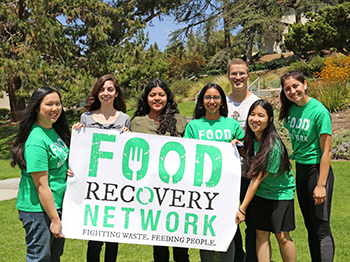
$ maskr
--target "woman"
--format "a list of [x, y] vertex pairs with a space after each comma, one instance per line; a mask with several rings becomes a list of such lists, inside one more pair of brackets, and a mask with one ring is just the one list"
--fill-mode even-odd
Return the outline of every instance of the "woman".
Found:
[[[182, 137], [184, 133], [187, 122], [185, 118], [180, 114], [176, 103], [173, 98], [173, 94], [166, 84], [162, 80], [156, 79], [150, 81], [146, 86], [139, 100], [138, 105], [131, 123], [131, 131], [136, 132], [150, 134], [155, 134], [171, 136]], [[153, 256], [155, 262], [165, 262], [169, 261], [169, 251], [168, 247], [160, 246], [153, 246]], [[188, 248], [173, 247], [173, 256], [175, 262], [189, 262]]]
[[41, 87], [35, 90], [28, 102], [28, 105], [21, 117], [19, 127], [19, 131], [10, 149], [12, 160], [11, 165], [14, 167], [17, 163], [21, 169], [21, 177], [17, 199], [17, 203], [16, 207], [19, 212], [19, 218], [22, 222], [26, 232], [25, 236], [27, 248], [26, 261], [60, 261], [60, 257], [63, 253], [64, 241], [64, 237], [61, 233], [62, 225], [60, 221], [63, 198], [66, 187], [66, 174], [68, 166], [67, 160], [68, 156], [70, 139], [70, 133], [65, 113], [62, 107], [62, 103], [60, 95], [57, 91], [49, 87]]
[[[243, 139], [243, 131], [238, 121], [227, 117], [228, 111], [227, 104], [224, 92], [220, 86], [211, 82], [205, 86], [200, 92], [194, 112], [194, 116], [195, 120], [192, 121], [187, 125], [184, 138], [191, 138], [226, 142], [230, 142], [234, 139]], [[235, 253], [235, 247], [233, 240], [226, 252], [220, 252], [221, 261], [234, 261]], [[200, 250], [201, 261], [206, 262], [213, 262], [214, 260], [215, 251], [204, 250]], [[217, 137], [209, 134], [216, 134], [218, 130], [222, 134], [230, 132], [228, 136]]]
[[[89, 95], [85, 106], [84, 107], [85, 112], [81, 115], [80, 123], [74, 123], [73, 128], [78, 129], [82, 127], [105, 129], [120, 131], [121, 132], [128, 131], [130, 126], [130, 117], [125, 114], [126, 107], [122, 90], [113, 75], [108, 74], [99, 78]], [[104, 242], [91, 240], [88, 242], [87, 257], [87, 262], [96, 262], [100, 261], [100, 253]], [[105, 261], [107, 262], [116, 261], [118, 250], [118, 243], [106, 242], [105, 255]]]
[[313, 262], [320, 261], [333, 261], [335, 248], [330, 226], [330, 217], [334, 178], [333, 172], [330, 165], [331, 155], [331, 116], [327, 109], [318, 101], [307, 94], [307, 84], [304, 76], [300, 71], [294, 70], [285, 74], [281, 79], [281, 108], [279, 120], [283, 120], [284, 126], [288, 129], [291, 139], [292, 147], [294, 152], [291, 157], [296, 160], [296, 180], [297, 194], [300, 207], [308, 233], [309, 246], [311, 257]]
[[273, 110], [271, 104], [264, 100], [258, 100], [250, 107], [246, 124], [247, 127], [244, 142], [244, 151], [243, 156], [245, 160], [244, 171], [251, 180], [251, 181], [241, 206], [237, 212], [236, 219], [237, 225], [245, 220], [247, 207], [250, 205], [250, 209], [249, 218], [252, 225], [256, 230], [257, 237], [256, 242], [257, 256], [259, 262], [271, 262], [271, 254], [270, 233], [274, 233], [279, 245], [280, 251], [283, 261], [296, 261], [296, 249], [294, 243], [289, 234], [289, 232], [295, 229], [294, 210], [294, 200], [295, 188], [294, 177], [291, 168], [287, 151], [282, 141], [275, 128], [273, 120]]

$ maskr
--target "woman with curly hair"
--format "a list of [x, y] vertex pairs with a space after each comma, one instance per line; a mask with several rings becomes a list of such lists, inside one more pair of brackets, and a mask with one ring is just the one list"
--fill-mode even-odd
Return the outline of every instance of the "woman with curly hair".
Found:
[[68, 158], [70, 139], [70, 133], [66, 117], [63, 108], [60, 94], [55, 90], [49, 87], [45, 86], [35, 90], [28, 102], [27, 107], [20, 118], [19, 131], [10, 149], [12, 160], [11, 164], [13, 168], [17, 163], [21, 170], [21, 178], [18, 191], [16, 208], [18, 209], [20, 219], [26, 232], [25, 241], [26, 239], [27, 250], [26, 261], [60, 261], [60, 257], [63, 253], [63, 249], [65, 241], [61, 232], [62, 228], [61, 217], [63, 199], [66, 188], [66, 174], [68, 167]]
[[308, 87], [304, 76], [302, 72], [295, 70], [291, 70], [281, 77], [281, 92], [280, 96], [281, 104], [281, 108], [279, 119], [283, 121], [284, 126], [288, 129], [290, 135], [293, 152], [291, 158], [296, 160], [296, 188], [300, 207], [308, 233], [309, 248], [311, 256], [312, 262], [324, 262], [333, 261], [335, 251], [335, 247], [330, 225], [330, 219], [332, 196], [334, 184], [334, 176], [332, 168], [330, 164], [331, 158], [331, 139], [332, 131], [330, 114], [323, 104], [308, 95], [307, 91]]
[[[73, 128], [78, 129], [82, 127], [115, 130], [121, 132], [128, 131], [130, 126], [130, 117], [125, 113], [126, 109], [123, 93], [115, 77], [110, 74], [106, 74], [98, 79], [89, 95], [88, 96], [86, 104], [84, 107], [84, 112], [81, 116], [80, 123], [74, 123]], [[88, 242], [87, 257], [87, 262], [96, 262], [100, 261], [100, 257], [101, 249], [104, 243], [105, 242], [91, 240]], [[116, 261], [118, 252], [118, 243], [112, 242], [106, 242], [105, 255], [105, 261], [108, 262]]]
[[[173, 94], [166, 84], [162, 80], [154, 79], [147, 84], [139, 100], [137, 108], [131, 121], [131, 126], [130, 130], [133, 132], [181, 137], [183, 136], [187, 122], [184, 116], [180, 115], [176, 103], [173, 98]], [[153, 256], [155, 262], [165, 262], [169, 261], [169, 251], [168, 247], [160, 246], [153, 246]], [[187, 248], [173, 247], [173, 256], [175, 262], [189, 262], [188, 250]]]
[[[228, 111], [226, 96], [222, 88], [218, 85], [214, 83], [209, 83], [201, 91], [198, 97], [198, 100], [194, 112], [194, 120], [187, 125], [184, 137], [187, 138], [225, 142], [229, 142], [236, 141], [233, 139], [243, 139], [244, 133], [238, 121], [227, 117]], [[226, 252], [220, 252], [221, 261], [229, 262], [233, 262], [235, 257], [235, 245], [234, 240], [232, 240]], [[201, 261], [206, 262], [214, 262], [215, 251], [205, 250], [200, 250]]]

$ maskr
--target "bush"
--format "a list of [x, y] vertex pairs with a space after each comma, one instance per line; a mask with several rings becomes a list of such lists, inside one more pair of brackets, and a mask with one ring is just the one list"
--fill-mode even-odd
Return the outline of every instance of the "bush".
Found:
[[306, 62], [302, 60], [295, 62], [291, 63], [290, 66], [290, 70], [298, 70], [302, 72], [306, 76], [313, 76], [315, 72], [320, 72], [322, 69], [324, 65], [325, 59], [319, 56], [316, 56], [310, 60], [308, 61], [310, 62]]
[[332, 111], [336, 111], [340, 109], [344, 108], [350, 105], [350, 56], [346, 57], [340, 57], [338, 58], [330, 57], [325, 60], [323, 68], [321, 72], [314, 72], [315, 78], [312, 83], [312, 88], [310, 88], [310, 95], [314, 97], [324, 104], [328, 110]]
[[332, 137], [332, 159], [341, 159], [350, 160], [350, 156], [349, 151], [350, 153], [350, 131], [343, 131], [338, 133]]
[[10, 120], [10, 109], [4, 108], [0, 108], [0, 119], [1, 121]]

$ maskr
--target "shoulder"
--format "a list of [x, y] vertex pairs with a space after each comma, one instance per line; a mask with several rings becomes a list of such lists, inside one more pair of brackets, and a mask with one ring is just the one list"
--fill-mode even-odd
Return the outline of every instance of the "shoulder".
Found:
[[260, 98], [254, 94], [252, 93], [250, 93], [250, 95], [248, 99], [245, 101], [249, 101], [251, 104], [258, 100], [260, 100]]
[[146, 116], [136, 116], [138, 117], [134, 117], [131, 121], [131, 123], [138, 124], [136, 123], [145, 122], [148, 120], [146, 120]]
[[224, 123], [230, 124], [236, 126], [236, 125], [240, 126], [239, 122], [238, 121], [234, 119], [229, 117], [221, 116], [220, 121]]
[[311, 99], [307, 105], [307, 106], [306, 110], [310, 113], [315, 114], [315, 119], [320, 118], [318, 117], [325, 118], [331, 118], [330, 112], [327, 109], [321, 102], [314, 98], [311, 98]]
[[310, 103], [310, 107], [312, 106], [314, 108], [318, 108], [318, 110], [320, 110], [322, 112], [326, 112], [330, 113], [329, 112], [327, 109], [321, 102], [314, 98], [311, 98]]
[[131, 131], [136, 131], [134, 130], [138, 128], [139, 127], [143, 128], [142, 127], [142, 126], [149, 125], [149, 123], [153, 120], [151, 120], [146, 116], [136, 116], [138, 117], [134, 117], [131, 121], [130, 125]]
[[127, 114], [120, 111], [119, 113], [121, 118], [122, 116], [122, 118], [130, 120], [129, 114], [128, 116]]
[[91, 118], [92, 116], [92, 112], [90, 111], [86, 112], [85, 112], [81, 115], [81, 119], [86, 119], [84, 120]]
[[46, 133], [43, 128], [36, 124], [34, 124], [25, 143], [27, 145], [25, 146], [32, 144], [36, 144], [36, 145], [40, 144], [44, 144], [45, 142], [45, 137], [47, 137]]
[[186, 117], [180, 114], [175, 114], [175, 118], [177, 121], [178, 122], [182, 123], [187, 124], [187, 120]]

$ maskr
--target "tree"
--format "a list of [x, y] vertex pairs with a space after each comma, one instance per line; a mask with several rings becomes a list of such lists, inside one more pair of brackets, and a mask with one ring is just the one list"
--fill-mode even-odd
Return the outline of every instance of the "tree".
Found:
[[147, 22], [166, 13], [179, 2], [170, 0], [160, 1], [127, 0], [106, 2], [98, 0], [80, 0], [74, 1], [52, 0], [48, 1], [42, 0], [15, 1], [3, 0], [0, 4], [0, 65], [4, 72], [0, 76], [0, 89], [9, 92], [11, 103], [11, 120], [17, 121], [16, 112], [22, 110], [23, 100], [29, 96], [29, 91], [43, 85], [53, 86], [61, 90], [67, 107], [77, 105], [90, 88], [92, 79], [106, 73], [113, 73], [116, 69], [116, 65], [118, 61], [118, 54], [123, 42], [133, 37], [137, 31], [145, 27]]
[[160, 51], [151, 45], [147, 50], [146, 47], [149, 40], [148, 35], [144, 35], [143, 31], [140, 30], [134, 37], [133, 41], [125, 41], [123, 48], [119, 48], [117, 61], [115, 75], [120, 85], [126, 89], [133, 90], [137, 92], [141, 92], [150, 79], [158, 78], [159, 79], [166, 80], [167, 76], [166, 73], [168, 68], [168, 64], [163, 57]]
[[321, 5], [325, 4], [329, 4], [334, 5], [337, 1], [335, 0], [281, 0], [281, 4], [282, 2], [286, 8], [290, 8], [294, 9], [295, 13], [296, 23], [301, 24], [302, 13], [303, 14], [304, 14], [310, 11], [315, 11]]
[[338, 4], [333, 7], [327, 6], [322, 9], [320, 9], [318, 13], [313, 13], [309, 12], [305, 15], [311, 20], [302, 25], [303, 24], [294, 24], [290, 26], [289, 31], [285, 36], [285, 42], [286, 48], [296, 53], [307, 57], [310, 53], [317, 52], [323, 49], [335, 48], [341, 53], [348, 54], [350, 47], [350, 2], [345, 2], [342, 4]]
[[173, 35], [174, 39], [181, 37], [183, 35], [188, 36], [192, 29], [197, 26], [202, 26], [205, 38], [209, 38], [213, 29], [221, 23], [223, 30], [223, 36], [225, 47], [219, 51], [226, 54], [226, 61], [232, 57], [232, 49], [231, 36], [234, 29], [239, 30], [239, 39], [243, 40], [239, 43], [235, 42], [235, 45], [244, 43], [246, 46], [246, 52], [247, 61], [250, 61], [253, 46], [256, 41], [256, 36], [262, 34], [268, 30], [274, 30], [278, 24], [284, 7], [282, 3], [271, 0], [264, 1], [256, 0], [229, 1], [227, 0], [203, 0], [191, 1], [187, 0], [177, 9], [175, 9], [174, 14], [177, 22], [187, 24], [187, 26], [179, 30], [175, 31]]
[[242, 1], [234, 1], [229, 9], [231, 17], [232, 17], [230, 26], [235, 27], [240, 26], [241, 28], [237, 36], [241, 38], [244, 42], [246, 46], [245, 51], [247, 62], [251, 62], [253, 46], [257, 43], [258, 40], [262, 35], [272, 31], [278, 31], [278, 29], [283, 12], [283, 5], [279, 2], [271, 0], [264, 1], [256, 0], [244, 0]]

